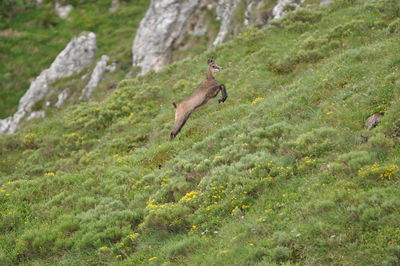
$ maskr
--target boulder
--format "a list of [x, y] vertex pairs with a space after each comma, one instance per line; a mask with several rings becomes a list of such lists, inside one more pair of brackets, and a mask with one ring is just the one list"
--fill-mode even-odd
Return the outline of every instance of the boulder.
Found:
[[371, 116], [366, 120], [365, 125], [364, 125], [367, 130], [370, 130], [374, 128], [380, 123], [383, 116], [384, 115], [380, 113], [376, 113]]
[[69, 13], [72, 11], [73, 7], [73, 6], [69, 4], [67, 5], [63, 5], [58, 1], [56, 1], [55, 6], [55, 10], [58, 16], [64, 19], [68, 17]]

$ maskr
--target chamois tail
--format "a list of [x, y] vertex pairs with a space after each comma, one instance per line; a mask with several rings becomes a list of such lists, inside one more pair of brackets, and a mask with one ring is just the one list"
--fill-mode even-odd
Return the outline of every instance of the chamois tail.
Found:
[[172, 104], [176, 110], [177, 107], [177, 104], [174, 102], [172, 102]]

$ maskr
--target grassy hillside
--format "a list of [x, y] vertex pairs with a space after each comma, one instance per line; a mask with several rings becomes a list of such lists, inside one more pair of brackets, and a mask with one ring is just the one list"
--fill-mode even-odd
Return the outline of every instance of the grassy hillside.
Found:
[[[0, 19], [0, 60], [4, 63], [0, 64], [0, 119], [8, 116], [16, 111], [19, 100], [29, 87], [30, 82], [39, 75], [41, 71], [49, 67], [56, 57], [65, 47], [72, 38], [86, 31], [92, 31], [97, 34], [98, 58], [103, 54], [109, 55], [112, 61], [117, 62], [117, 71], [107, 76], [100, 89], [100, 93], [117, 81], [123, 78], [131, 66], [131, 47], [135, 31], [148, 6], [149, 0], [121, 1], [121, 8], [115, 12], [110, 12], [111, 0], [104, 0], [98, 1], [76, 0], [62, 1], [66, 3], [72, 3], [74, 8], [67, 19], [61, 19], [56, 14], [53, 0], [45, 0], [40, 6], [36, 7], [33, 1], [10, 1], [6, 0], [0, 4]], [[74, 90], [82, 89], [86, 84], [77, 84], [76, 80], [72, 83], [67, 81], [65, 85]]]
[[[295, 11], [276, 23], [276, 27], [259, 30], [252, 29], [211, 51], [169, 66], [159, 73], [152, 72], [135, 79], [122, 80], [117, 90], [104, 101], [80, 104], [27, 127], [17, 134], [0, 137], [0, 264], [59, 265], [111, 264], [134, 265], [142, 263], [172, 265], [397, 265], [400, 258], [399, 196], [400, 76], [400, 5], [397, 0], [369, 1], [339, 0], [327, 8], [312, 6]], [[207, 59], [214, 54], [224, 70], [217, 78], [226, 85], [229, 96], [225, 103], [218, 105], [216, 99], [192, 116], [175, 141], [167, 141], [175, 112], [170, 102], [183, 100], [204, 77]], [[382, 123], [370, 132], [363, 128], [365, 120], [375, 112], [384, 112]]]

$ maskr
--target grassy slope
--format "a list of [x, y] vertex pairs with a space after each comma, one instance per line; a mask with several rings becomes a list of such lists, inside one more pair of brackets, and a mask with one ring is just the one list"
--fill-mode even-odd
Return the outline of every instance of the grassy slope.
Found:
[[[0, 18], [0, 60], [7, 63], [0, 65], [0, 118], [4, 118], [16, 111], [19, 100], [29, 87], [30, 80], [34, 79], [43, 70], [49, 67], [55, 58], [73, 37], [85, 31], [93, 31], [97, 34], [98, 58], [103, 54], [108, 54], [112, 61], [118, 61], [118, 67], [117, 71], [107, 76], [100, 89], [104, 90], [115, 81], [122, 79], [129, 70], [131, 65], [131, 46], [135, 31], [148, 5], [148, 0], [135, 1], [131, 3], [122, 1], [120, 9], [112, 13], [108, 11], [111, 1], [107, 0], [97, 1], [88, 1], [77, 0], [73, 1], [75, 7], [65, 21], [56, 15], [54, 8], [54, 1], [45, 1], [40, 7], [28, 9], [20, 12], [11, 18]], [[73, 90], [82, 88], [75, 88], [76, 84], [67, 82], [63, 87], [67, 86]]]
[[[7, 264], [19, 262], [39, 265], [117, 263], [121, 260], [129, 266], [138, 263], [203, 265], [296, 264], [323, 265], [327, 264], [346, 265], [396, 264], [400, 258], [399, 199], [399, 103], [400, 63], [398, 38], [400, 31], [400, 6], [394, 0], [376, 1], [353, 1], [345, 0], [321, 10], [300, 9], [283, 20], [283, 26], [261, 30], [250, 30], [233, 40], [197, 57], [174, 64], [157, 73], [151, 72], [137, 79], [121, 81], [117, 90], [101, 103], [85, 103], [30, 126], [15, 135], [0, 137], [0, 218], [0, 263]], [[172, 100], [184, 99], [203, 78], [207, 58], [217, 54], [217, 63], [226, 68], [217, 78], [228, 87], [229, 99], [222, 105], [214, 101], [192, 116], [175, 141], [167, 141], [173, 118]], [[379, 111], [385, 113], [382, 123], [369, 133], [362, 128], [367, 116]]]

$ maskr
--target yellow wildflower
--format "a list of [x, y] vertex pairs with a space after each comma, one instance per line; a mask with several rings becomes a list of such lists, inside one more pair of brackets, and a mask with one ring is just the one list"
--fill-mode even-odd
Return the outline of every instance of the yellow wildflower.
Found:
[[110, 248], [105, 246], [103, 246], [99, 248], [98, 251], [102, 252], [110, 250]]
[[190, 201], [197, 197], [196, 195], [199, 193], [195, 191], [191, 191], [191, 192], [186, 193], [186, 195], [179, 200], [182, 201]]
[[252, 103], [253, 105], [259, 102], [260, 101], [264, 100], [266, 98], [262, 97], [256, 97], [258, 98], [254, 99]]
[[45, 173], [45, 176], [55, 176], [55, 173], [53, 172], [49, 172]]
[[132, 241], [136, 240], [139, 235], [138, 233], [133, 233], [128, 236], [128, 238]]
[[149, 258], [148, 261], [152, 261], [158, 258], [159, 257], [151, 257], [153, 258]]

